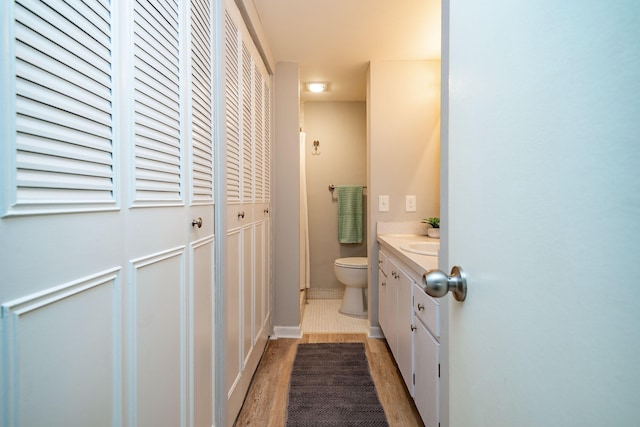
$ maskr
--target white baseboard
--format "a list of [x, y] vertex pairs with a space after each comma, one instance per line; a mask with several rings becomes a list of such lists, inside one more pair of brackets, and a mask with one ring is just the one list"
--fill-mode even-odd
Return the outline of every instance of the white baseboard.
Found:
[[300, 326], [295, 327], [287, 326], [274, 326], [273, 329], [275, 338], [272, 337], [272, 339], [285, 338], [292, 338], [297, 339], [302, 338], [302, 331]]
[[380, 327], [371, 327], [370, 325], [369, 330], [369, 332], [368, 337], [371, 338], [385, 338], [385, 337]]
[[342, 299], [344, 295], [344, 287], [340, 288], [316, 288], [310, 287], [312, 288], [307, 289], [307, 297], [310, 299]]

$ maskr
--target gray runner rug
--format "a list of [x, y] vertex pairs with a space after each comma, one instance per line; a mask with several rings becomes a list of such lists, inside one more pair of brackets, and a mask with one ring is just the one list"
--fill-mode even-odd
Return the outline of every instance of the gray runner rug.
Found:
[[363, 343], [324, 343], [320, 344], [299, 344], [292, 370], [289, 388], [286, 427], [308, 427], [315, 426], [348, 427], [362, 426], [375, 427], [388, 427], [385, 415], [377, 395], [375, 386], [370, 373]]

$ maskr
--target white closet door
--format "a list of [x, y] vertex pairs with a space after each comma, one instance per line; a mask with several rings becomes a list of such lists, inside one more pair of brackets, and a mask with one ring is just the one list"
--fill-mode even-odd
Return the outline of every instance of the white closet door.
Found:
[[[202, 425], [212, 425], [212, 303], [214, 239], [213, 232], [213, 167], [211, 46], [211, 7], [199, 1], [201, 20], [189, 19], [188, 5], [168, 0], [58, 2], [46, 0], [3, 1], [0, 27], [3, 46], [0, 69], [3, 98], [0, 120], [3, 144], [0, 160], [3, 193], [0, 202], [0, 298], [1, 312], [0, 385], [3, 397], [0, 413], [8, 425], [167, 425], [186, 426], [203, 419]], [[188, 61], [197, 42], [202, 62]], [[190, 226], [194, 216], [203, 218], [202, 228]], [[190, 102], [196, 95], [206, 100], [200, 104]]]
[[78, 10], [61, 3], [52, 7], [40, 1], [2, 2], [0, 29], [2, 45], [0, 65], [0, 83], [2, 87], [0, 172], [2, 176], [0, 211], [0, 334], [0, 358], [3, 368], [0, 373], [2, 423], [8, 425], [63, 425], [67, 426], [116, 425], [122, 418], [123, 373], [122, 324], [122, 291], [126, 273], [119, 252], [123, 246], [123, 228], [119, 211], [119, 182], [114, 101], [114, 81], [110, 78], [115, 56], [113, 49], [114, 26], [109, 5], [98, 1], [87, 1]]
[[231, 424], [239, 411], [267, 340], [268, 326], [267, 305], [269, 268], [267, 262], [268, 233], [263, 228], [269, 209], [260, 203], [264, 197], [264, 151], [265, 111], [268, 107], [263, 98], [266, 72], [256, 48], [237, 8], [232, 4], [227, 4], [225, 11], [225, 108], [226, 190], [226, 213], [227, 247], [225, 253], [228, 272], [223, 292], [226, 296], [225, 315], [227, 336], [224, 354], [226, 358], [227, 424]]
[[[134, 425], [181, 425], [185, 419], [187, 348], [186, 314], [188, 285], [181, 269], [186, 268], [185, 232], [189, 221], [185, 204], [184, 166], [181, 160], [185, 150], [180, 124], [181, 101], [180, 36], [178, 4], [171, 0], [160, 0], [154, 4], [150, 1], [137, 1], [133, 3], [133, 73], [131, 82], [133, 90], [133, 175], [130, 182], [134, 187], [131, 195], [134, 208], [130, 213], [130, 222], [135, 228], [128, 230], [126, 243], [133, 266], [133, 281], [128, 288], [128, 295], [131, 300], [129, 315], [131, 321], [128, 325], [133, 345], [129, 355], [134, 373], [131, 399], [135, 409], [128, 417]], [[185, 224], [177, 228], [171, 224]], [[176, 209], [163, 205], [174, 205]]]
[[216, 63], [213, 41], [216, 19], [213, 0], [191, 0], [190, 23], [191, 42], [188, 50], [190, 61], [190, 110], [191, 125], [188, 129], [188, 140], [192, 143], [187, 145], [191, 150], [191, 192], [189, 214], [187, 221], [202, 218], [203, 222], [202, 228], [193, 227], [189, 238], [192, 263], [190, 269], [192, 276], [189, 281], [192, 291], [189, 320], [193, 326], [190, 336], [190, 382], [193, 386], [192, 404], [188, 410], [192, 413], [191, 426], [214, 426], [215, 396], [213, 392], [215, 371], [214, 354], [214, 287], [214, 258], [216, 250], [214, 236], [214, 146], [214, 133], [220, 125], [215, 122], [217, 96], [214, 90]]

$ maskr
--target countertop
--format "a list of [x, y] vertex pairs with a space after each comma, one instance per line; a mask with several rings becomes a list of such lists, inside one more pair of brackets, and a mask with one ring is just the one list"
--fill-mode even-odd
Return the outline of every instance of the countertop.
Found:
[[419, 242], [426, 242], [437, 243], [439, 249], [439, 239], [430, 238], [424, 235], [414, 234], [377, 234], [377, 240], [386, 251], [398, 258], [406, 264], [417, 273], [422, 275], [427, 271], [438, 268], [438, 256], [424, 255], [410, 252], [400, 248], [408, 243]]

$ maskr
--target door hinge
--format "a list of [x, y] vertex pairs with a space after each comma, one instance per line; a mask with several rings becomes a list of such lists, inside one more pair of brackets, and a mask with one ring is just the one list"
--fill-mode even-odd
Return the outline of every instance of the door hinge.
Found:
[[439, 379], [441, 375], [441, 366], [442, 365], [438, 364], [438, 375]]
[[415, 372], [413, 375], [413, 385], [415, 385]]

